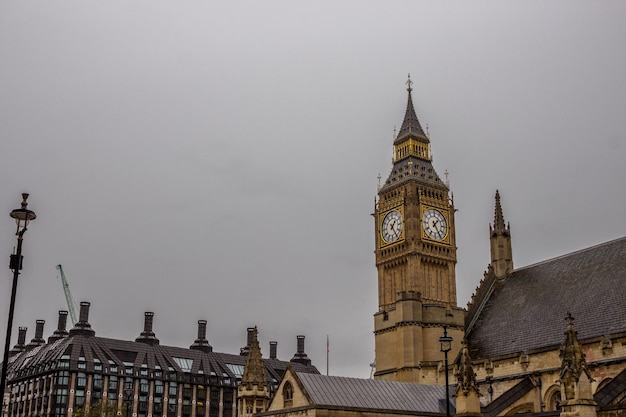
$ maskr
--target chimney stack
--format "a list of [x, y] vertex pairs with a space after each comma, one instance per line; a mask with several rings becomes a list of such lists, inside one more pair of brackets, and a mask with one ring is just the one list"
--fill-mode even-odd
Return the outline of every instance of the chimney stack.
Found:
[[140, 335], [140, 336], [134, 340], [137, 342], [145, 343], [151, 345], [158, 345], [159, 341], [156, 337], [153, 331], [153, 324], [154, 312], [145, 312], [144, 319], [144, 331]]
[[297, 353], [300, 354], [304, 354], [304, 346], [305, 336], [303, 335], [298, 335], [297, 338]]
[[254, 336], [254, 327], [250, 327], [248, 328], [247, 329], [247, 345], [244, 347], [240, 349], [240, 355], [243, 356], [247, 356], [249, 352], [250, 347], [253, 342]]
[[90, 303], [88, 302], [82, 302], [80, 303], [79, 322], [85, 323], [88, 323], [89, 313]]
[[74, 335], [79, 334], [90, 336], [94, 336], [96, 332], [92, 329], [88, 320], [89, 316], [90, 302], [80, 302], [79, 322], [70, 330], [70, 335]]
[[45, 339], [43, 338], [43, 334], [45, 322], [45, 320], [38, 320], [37, 319], [36, 324], [35, 336], [27, 346], [27, 349], [31, 349], [38, 346], [45, 344]]
[[54, 342], [67, 336], [68, 334], [66, 328], [68, 312], [69, 311], [61, 310], [58, 313], [58, 323], [57, 328], [54, 332], [48, 339], [48, 343], [50, 344]]
[[297, 351], [294, 355], [290, 362], [300, 363], [306, 365], [311, 365], [311, 361], [305, 352], [305, 344], [304, 346], [305, 336], [303, 335], [297, 335]]
[[277, 346], [278, 342], [276, 341], [271, 341], [269, 342], [270, 346], [270, 359], [277, 359]]
[[25, 343], [26, 337], [27, 327], [19, 327], [18, 332], [18, 339], [17, 343], [9, 353], [12, 356], [25, 350]]
[[198, 336], [194, 343], [190, 347], [190, 349], [199, 350], [206, 352], [212, 352], [212, 347], [206, 338], [206, 332], [207, 320], [198, 320]]

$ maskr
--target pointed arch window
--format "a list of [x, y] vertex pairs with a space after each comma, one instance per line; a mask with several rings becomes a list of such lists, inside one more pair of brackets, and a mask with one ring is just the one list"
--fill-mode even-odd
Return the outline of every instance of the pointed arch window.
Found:
[[292, 385], [288, 380], [283, 387], [283, 402], [284, 407], [292, 407], [293, 405], [293, 387]]
[[560, 389], [557, 388], [550, 393], [548, 397], [547, 406], [548, 410], [546, 411], [560, 411], [561, 409], [561, 393]]

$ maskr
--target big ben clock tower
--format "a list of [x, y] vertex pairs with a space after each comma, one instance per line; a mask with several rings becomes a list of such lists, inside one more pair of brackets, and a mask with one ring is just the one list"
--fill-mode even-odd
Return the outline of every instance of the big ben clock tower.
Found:
[[421, 383], [441, 383], [445, 378], [440, 365], [444, 355], [440, 352], [439, 338], [445, 327], [454, 340], [454, 348], [458, 349], [463, 336], [464, 311], [456, 306], [456, 280], [455, 276], [456, 248], [454, 218], [455, 210], [447, 184], [442, 181], [433, 168], [429, 136], [424, 132], [416, 115], [412, 100], [412, 81], [408, 78], [408, 101], [403, 123], [393, 142], [393, 167], [386, 181], [379, 190], [374, 214], [375, 222], [375, 250], [378, 273], [378, 311], [375, 315], [376, 378]]

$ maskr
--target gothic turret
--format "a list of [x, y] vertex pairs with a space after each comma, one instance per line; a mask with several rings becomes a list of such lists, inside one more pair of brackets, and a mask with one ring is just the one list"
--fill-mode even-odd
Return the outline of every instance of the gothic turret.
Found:
[[495, 200], [495, 206], [494, 223], [490, 227], [491, 265], [497, 278], [501, 278], [505, 277], [507, 273], [513, 271], [513, 264], [511, 240], [510, 225], [505, 226], [505, 222], [501, 205], [499, 191], [496, 191]]
[[258, 332], [255, 326], [251, 333], [251, 339], [248, 344], [248, 351], [246, 363], [242, 377], [241, 383], [238, 388], [238, 405], [240, 417], [247, 417], [260, 412], [266, 411], [269, 403], [270, 393], [258, 339]]
[[479, 393], [476, 382], [476, 375], [472, 366], [467, 341], [463, 339], [461, 351], [459, 357], [458, 367], [456, 375], [457, 379], [456, 394], [456, 416], [481, 416]]
[[562, 411], [561, 415], [577, 415], [585, 417], [596, 417], [596, 404], [593, 399], [592, 386], [593, 379], [587, 366], [585, 354], [584, 354], [573, 325], [573, 318], [569, 312], [566, 317], [567, 327], [565, 334], [565, 341], [560, 349], [561, 367], [559, 381], [561, 385]]

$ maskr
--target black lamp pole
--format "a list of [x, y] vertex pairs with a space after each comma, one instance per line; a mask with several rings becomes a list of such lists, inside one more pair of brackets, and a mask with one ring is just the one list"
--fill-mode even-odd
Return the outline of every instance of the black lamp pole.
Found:
[[0, 395], [2, 395], [2, 408], [1, 412], [4, 413], [5, 407], [4, 403], [10, 345], [15, 304], [17, 286], [19, 274], [22, 267], [22, 248], [23, 236], [27, 229], [28, 223], [36, 218], [35, 212], [27, 209], [27, 199], [30, 194], [22, 193], [23, 200], [21, 204], [21, 208], [13, 210], [9, 215], [16, 220], [17, 226], [16, 237], [17, 235], [17, 248], [16, 253], [10, 255], [10, 267], [13, 271], [13, 278], [9, 312], [2, 368], [0, 379]]
[[448, 353], [451, 349], [452, 337], [448, 336], [447, 331], [447, 326], [443, 326], [444, 331], [443, 335], [439, 339], [441, 352], [444, 352], [445, 362], [445, 383], [446, 405], [446, 417], [450, 417], [450, 410], [449, 387], [448, 364]]

